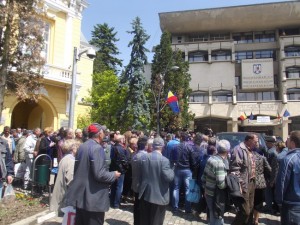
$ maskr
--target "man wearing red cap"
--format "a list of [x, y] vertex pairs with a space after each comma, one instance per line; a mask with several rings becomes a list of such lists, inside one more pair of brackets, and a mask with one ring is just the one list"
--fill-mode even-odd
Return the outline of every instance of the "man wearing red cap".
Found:
[[105, 152], [100, 144], [103, 140], [106, 127], [96, 123], [92, 123], [88, 128], [89, 139], [87, 141], [80, 145], [75, 161], [74, 174], [74, 178], [70, 185], [67, 195], [67, 201], [69, 205], [76, 207], [76, 212], [75, 225], [100, 225], [104, 224], [104, 213], [109, 210], [109, 187], [121, 174], [117, 171], [109, 172], [105, 162]]

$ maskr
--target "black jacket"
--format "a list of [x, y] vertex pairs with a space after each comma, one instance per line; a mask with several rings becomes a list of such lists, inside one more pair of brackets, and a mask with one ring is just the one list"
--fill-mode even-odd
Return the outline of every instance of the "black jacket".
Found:
[[130, 156], [128, 152], [118, 143], [116, 143], [111, 149], [111, 158], [110, 171], [118, 171], [122, 174], [125, 174], [128, 169], [129, 169], [130, 165]]

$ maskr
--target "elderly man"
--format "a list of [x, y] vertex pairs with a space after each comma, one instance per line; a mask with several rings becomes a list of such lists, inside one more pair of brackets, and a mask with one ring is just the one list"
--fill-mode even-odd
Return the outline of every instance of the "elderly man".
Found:
[[[217, 148], [218, 154], [209, 158], [206, 164], [202, 178], [202, 184], [205, 191], [205, 196], [208, 208], [209, 208], [209, 220], [211, 225], [221, 225], [225, 223], [223, 219], [225, 208], [225, 201], [223, 201], [219, 198], [214, 197], [219, 194], [220, 195], [226, 196], [226, 193], [223, 192], [226, 186], [225, 179], [227, 175], [228, 168], [228, 164], [227, 157], [230, 150], [230, 143], [226, 140], [220, 140], [217, 144]], [[219, 205], [223, 206], [218, 209], [215, 205]]]
[[134, 212], [133, 210], [134, 218], [134, 225], [138, 225], [143, 223], [140, 223], [140, 206], [139, 193], [138, 195], [141, 178], [141, 173], [140, 169], [142, 165], [147, 157], [147, 150], [146, 152], [148, 138], [146, 137], [141, 137], [138, 139], [137, 146], [137, 152], [135, 152], [133, 156], [131, 161], [132, 171], [132, 182], [131, 187], [134, 193], [135, 198], [134, 199]]
[[120, 175], [120, 173], [116, 171], [109, 172], [105, 160], [105, 154], [103, 149], [100, 144], [103, 138], [106, 127], [96, 123], [95, 123], [88, 126], [89, 139], [80, 146], [75, 159], [74, 177], [67, 192], [67, 204], [76, 207], [76, 212], [75, 225], [100, 225], [104, 224], [104, 213], [109, 210], [109, 187]]
[[289, 150], [285, 158], [280, 161], [280, 165], [276, 183], [275, 196], [276, 202], [280, 205], [282, 205], [281, 214], [281, 225], [294, 225], [299, 224], [300, 218], [300, 191], [299, 193], [300, 187], [300, 131], [292, 131], [288, 140], [287, 139], [287, 143]]
[[239, 209], [233, 222], [232, 225], [243, 225], [250, 224], [253, 219], [254, 196], [255, 188], [255, 155], [251, 152], [257, 149], [259, 144], [257, 135], [253, 133], [246, 134], [245, 140], [235, 147], [232, 152], [230, 162], [230, 172], [236, 175], [239, 179], [242, 194], [246, 202], [239, 204]]
[[140, 224], [147, 225], [163, 225], [164, 218], [165, 216], [166, 208], [169, 203], [169, 184], [174, 178], [174, 171], [170, 168], [170, 164], [168, 159], [162, 155], [162, 151], [164, 146], [164, 140], [160, 137], [156, 137], [153, 141], [153, 151], [147, 155], [144, 163], [140, 166], [141, 174], [141, 182], [138, 190], [139, 194], [140, 204], [140, 217], [141, 219]]

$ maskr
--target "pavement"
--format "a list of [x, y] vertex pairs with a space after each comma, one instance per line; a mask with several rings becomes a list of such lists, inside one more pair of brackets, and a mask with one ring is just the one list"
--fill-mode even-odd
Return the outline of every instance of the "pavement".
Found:
[[[173, 214], [171, 208], [168, 208], [165, 216], [164, 225], [201, 225], [208, 224], [206, 221], [206, 214], [202, 213], [201, 215], [191, 214], [187, 214], [180, 210], [175, 214]], [[129, 203], [127, 204], [123, 204], [120, 209], [116, 209], [110, 208], [110, 210], [105, 213], [105, 225], [133, 225], [133, 204]], [[281, 217], [267, 214], [261, 214], [259, 222], [260, 225], [280, 225], [280, 218]], [[41, 223], [30, 223], [30, 225], [36, 225], [40, 224], [47, 225], [58, 225], [62, 223], [62, 217], [53, 217]], [[225, 213], [224, 224], [229, 225], [234, 219], [235, 215], [231, 213]]]

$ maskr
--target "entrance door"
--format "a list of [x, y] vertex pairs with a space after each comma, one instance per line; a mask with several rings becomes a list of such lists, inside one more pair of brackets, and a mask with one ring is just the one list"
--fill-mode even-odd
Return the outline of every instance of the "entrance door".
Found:
[[42, 101], [38, 102], [38, 103], [26, 101], [27, 102], [19, 102], [14, 108], [12, 113], [11, 126], [12, 128], [16, 128], [18, 127], [28, 129], [33, 129], [37, 127], [44, 128], [49, 126], [53, 127], [54, 123], [54, 116], [51, 109], [48, 104]]

